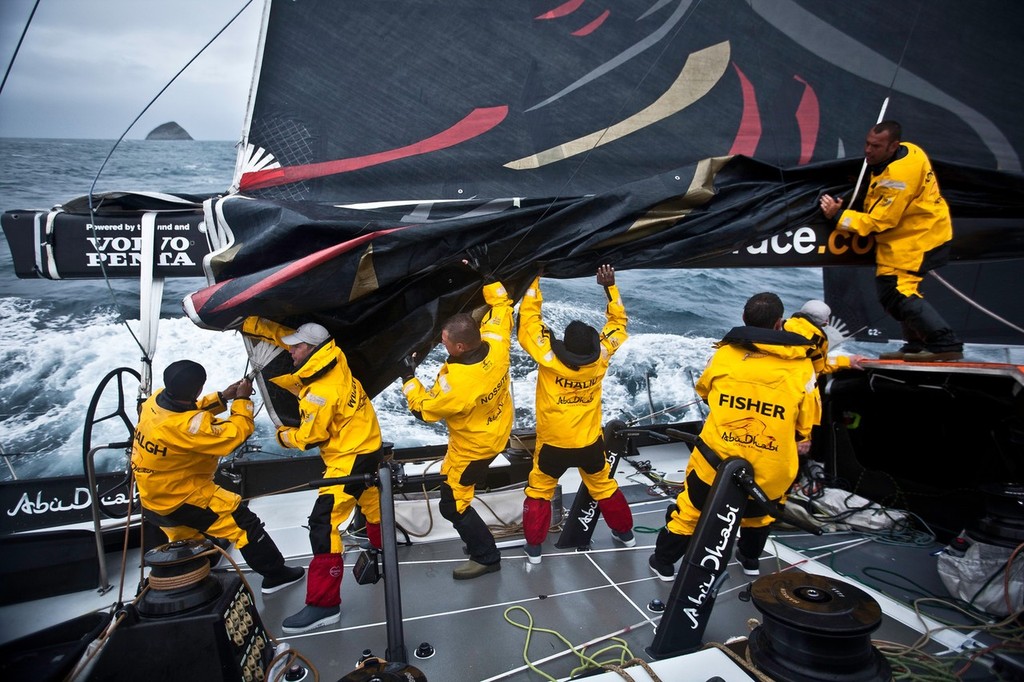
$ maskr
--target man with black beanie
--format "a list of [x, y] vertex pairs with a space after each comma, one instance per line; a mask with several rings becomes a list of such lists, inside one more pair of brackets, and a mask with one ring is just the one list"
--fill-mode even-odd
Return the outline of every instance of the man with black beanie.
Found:
[[[163, 373], [165, 387], [144, 402], [135, 432], [131, 462], [146, 520], [161, 528], [171, 542], [201, 538], [222, 538], [235, 544], [250, 567], [263, 577], [262, 594], [274, 593], [302, 579], [304, 568], [286, 566], [284, 558], [259, 519], [241, 500], [240, 496], [217, 485], [213, 481], [220, 459], [233, 453], [254, 431], [251, 381], [243, 379], [218, 392], [199, 398], [207, 377], [203, 366], [191, 360], [180, 360], [170, 364]], [[221, 420], [215, 416], [227, 408], [230, 400], [230, 417]]]
[[611, 530], [612, 537], [626, 547], [634, 547], [633, 520], [629, 505], [610, 472], [602, 431], [602, 384], [611, 358], [628, 337], [626, 330], [627, 318], [611, 264], [598, 266], [596, 279], [607, 299], [605, 324], [601, 332], [577, 319], [567, 325], [562, 339], [556, 338], [543, 321], [541, 314], [542, 300], [539, 277], [534, 280], [520, 304], [518, 338], [520, 344], [539, 365], [536, 392], [536, 449], [526, 491], [523, 515], [526, 554], [531, 563], [540, 564], [543, 544], [551, 522], [551, 503], [560, 477], [571, 467], [577, 467], [584, 484]]

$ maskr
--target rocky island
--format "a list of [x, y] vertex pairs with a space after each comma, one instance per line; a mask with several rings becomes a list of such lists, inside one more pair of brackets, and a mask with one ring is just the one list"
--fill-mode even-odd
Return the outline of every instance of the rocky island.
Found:
[[146, 137], [147, 140], [190, 140], [194, 139], [176, 122], [169, 122], [161, 125], [152, 130]]

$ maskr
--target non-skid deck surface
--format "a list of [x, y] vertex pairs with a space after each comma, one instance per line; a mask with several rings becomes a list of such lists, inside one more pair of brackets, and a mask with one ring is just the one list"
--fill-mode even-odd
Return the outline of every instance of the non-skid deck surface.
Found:
[[[546, 679], [525, 666], [524, 656], [556, 680], [569, 677], [582, 663], [569, 645], [603, 663], [616, 662], [623, 656], [652, 660], [644, 649], [652, 644], [659, 615], [647, 608], [653, 600], [667, 601], [673, 584], [657, 580], [646, 566], [656, 535], [638, 531], [636, 548], [624, 548], [613, 542], [605, 525], [598, 523], [590, 552], [556, 550], [557, 534], [549, 535], [541, 565], [529, 565], [520, 547], [503, 550], [502, 571], [467, 581], [453, 581], [450, 570], [465, 558], [458, 540], [398, 547], [404, 643], [408, 661], [430, 680], [461, 681]], [[261, 611], [265, 627], [315, 664], [322, 679], [335, 680], [353, 669], [365, 648], [381, 658], [396, 658], [387, 648], [384, 583], [357, 585], [350, 574], [355, 554], [347, 555], [341, 623], [330, 628], [290, 637], [280, 636], [280, 621], [303, 606], [303, 590], [299, 586], [261, 599]], [[785, 555], [786, 560], [767, 553], [762, 561], [762, 575], [781, 570], [800, 570], [789, 563], [803, 564], [803, 557], [821, 557], [841, 575], [876, 565], [904, 577], [907, 586], [925, 580], [924, 589], [942, 589], [929, 581], [928, 566], [934, 566], [933, 548], [895, 548], [839, 535], [817, 537], [794, 532], [774, 541], [767, 551]], [[739, 599], [754, 578], [745, 575], [735, 561], [730, 564], [702, 641], [723, 642], [746, 635], [764, 617], [751, 602]], [[664, 501], [633, 504], [635, 522], [638, 527], [657, 528], [664, 522]], [[908, 643], [918, 640], [918, 633], [899, 621], [885, 618], [873, 638]], [[922, 574], [917, 576], [917, 564], [896, 557], [908, 549], [921, 553]], [[436, 651], [430, 659], [418, 660], [414, 652], [424, 642]], [[865, 588], [855, 577], [839, 578]], [[929, 648], [936, 653], [945, 648], [933, 643]]]
[[[652, 496], [641, 484], [625, 487], [638, 531], [636, 548], [623, 548], [612, 540], [606, 524], [597, 522], [590, 551], [557, 550], [557, 532], [548, 536], [541, 565], [530, 565], [519, 547], [503, 549], [502, 571], [466, 581], [453, 581], [451, 570], [466, 558], [458, 539], [397, 547], [405, 659], [432, 682], [566, 679], [583, 664], [571, 647], [601, 663], [616, 663], [634, 657], [653, 660], [645, 651], [653, 642], [660, 615], [647, 607], [654, 600], [668, 601], [673, 584], [656, 579], [646, 565], [669, 500]], [[948, 597], [935, 568], [935, 553], [942, 545], [909, 546], [883, 544], [854, 534], [834, 533], [823, 536], [781, 531], [773, 534], [760, 563], [763, 577], [777, 571], [818, 573], [858, 586], [873, 595], [896, 618], [885, 616], [871, 638], [910, 645], [918, 640], [924, 627], [943, 628], [936, 619], [922, 624], [911, 604], [925, 596]], [[280, 621], [303, 607], [305, 590], [303, 582], [266, 597], [259, 593], [260, 577], [247, 572], [264, 628], [280, 642], [285, 642], [315, 666], [321, 680], [335, 682], [353, 671], [365, 649], [382, 658], [396, 660], [398, 652], [389, 650], [384, 581], [360, 586], [352, 577], [356, 551], [346, 553], [341, 623], [303, 635], [283, 636]], [[701, 641], [715, 644], [746, 637], [764, 617], [750, 600], [741, 599], [753, 580], [732, 561]], [[7, 641], [36, 614], [64, 614], [53, 623], [86, 612], [73, 594], [0, 609]], [[983, 646], [995, 641], [970, 627], [967, 635], [941, 628], [923, 648], [934, 655], [973, 639]], [[921, 608], [935, 619], [957, 618], [957, 614], [937, 605]], [[414, 654], [423, 642], [434, 648], [434, 656], [420, 661]], [[962, 679], [993, 679], [976, 664]], [[289, 564], [308, 566], [309, 554], [290, 554]], [[709, 676], [695, 670], [692, 674], [670, 679], [705, 681]], [[528, 668], [525, 658], [541, 668], [548, 678]], [[281, 535], [282, 547], [295, 544]], [[96, 594], [82, 596], [96, 602]]]
[[[587, 652], [602, 661], [618, 661], [622, 654], [617, 651], [598, 652], [609, 645], [607, 638], [615, 634], [627, 641], [633, 655], [644, 657], [643, 648], [652, 642], [657, 615], [646, 608], [651, 599], [666, 600], [671, 584], [658, 581], [646, 566], [655, 535], [638, 533], [637, 547], [625, 549], [613, 542], [606, 527], [599, 522], [590, 552], [566, 551], [555, 549], [556, 533], [549, 537], [541, 565], [530, 565], [520, 547], [503, 549], [502, 571], [471, 580], [453, 581], [451, 570], [465, 559], [459, 540], [398, 547], [404, 641], [409, 663], [421, 670], [429, 680], [535, 680], [544, 678], [525, 669], [524, 652], [529, 637], [528, 659], [542, 662], [541, 667], [554, 678], [566, 677], [581, 663], [576, 655], [562, 655], [569, 647], [559, 636], [578, 647], [592, 641], [599, 643]], [[280, 637], [280, 620], [303, 606], [303, 591], [300, 586], [262, 599], [260, 612], [267, 627], [315, 664], [322, 679], [336, 679], [354, 667], [364, 649], [386, 658], [385, 596], [384, 581], [371, 585], [357, 585], [350, 574], [354, 555], [347, 555], [341, 624], [313, 633], [289, 637]], [[646, 505], [650, 515], [641, 507], [634, 510], [638, 526], [664, 516], [663, 503]], [[435, 649], [434, 657], [418, 661], [413, 652], [425, 641]], [[532, 618], [534, 631], [515, 626], [509, 620], [527, 627]]]

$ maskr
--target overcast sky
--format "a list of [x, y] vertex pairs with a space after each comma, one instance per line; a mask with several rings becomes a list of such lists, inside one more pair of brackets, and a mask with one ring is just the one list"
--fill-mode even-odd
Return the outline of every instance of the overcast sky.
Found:
[[11, 70], [0, 94], [0, 137], [27, 137], [117, 139], [155, 96], [196, 53], [242, 9], [246, 8], [213, 44], [173, 83], [127, 133], [129, 139], [144, 138], [155, 126], [175, 120], [196, 140], [238, 140], [242, 132], [264, 0], [219, 0], [40, 0], [16, 57], [16, 47], [36, 0], [0, 0], [0, 73]]

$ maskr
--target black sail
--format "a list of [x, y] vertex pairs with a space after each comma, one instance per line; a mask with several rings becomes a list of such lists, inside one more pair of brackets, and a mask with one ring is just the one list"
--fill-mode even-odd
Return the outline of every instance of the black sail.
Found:
[[[870, 341], [896, 338], [898, 331], [878, 308], [871, 285], [873, 240], [836, 232], [816, 208], [821, 192], [851, 196], [862, 167], [863, 139], [883, 109], [929, 154], [955, 220], [951, 262], [936, 273], [991, 311], [951, 299], [951, 320], [965, 341], [1019, 343], [1024, 317], [1018, 296], [1024, 238], [1024, 129], [1015, 94], [1024, 91], [1024, 43], [1019, 36], [1024, 4], [994, 0], [917, 2], [801, 0], [603, 0], [598, 2], [433, 0], [344, 3], [325, 0], [269, 0], [233, 187], [170, 218], [196, 252], [156, 254], [162, 276], [205, 274], [210, 284], [185, 298], [184, 309], [199, 326], [227, 330], [254, 313], [290, 324], [314, 319], [332, 330], [371, 395], [396, 378], [395, 364], [404, 354], [437, 344], [440, 324], [449, 314], [481, 306], [480, 279], [459, 264], [467, 249], [486, 247], [489, 264], [516, 297], [539, 271], [550, 277], [590, 276], [602, 261], [623, 269], [769, 267], [822, 267], [828, 299], [846, 332]], [[36, 228], [47, 216], [5, 213], [4, 225], [19, 276], [97, 277], [87, 241], [77, 237], [91, 216], [65, 206], [39, 241]], [[115, 222], [131, 223], [139, 197], [102, 197]], [[134, 276], [139, 264], [125, 256], [106, 276]], [[945, 286], [929, 277], [925, 295], [943, 301]]]

